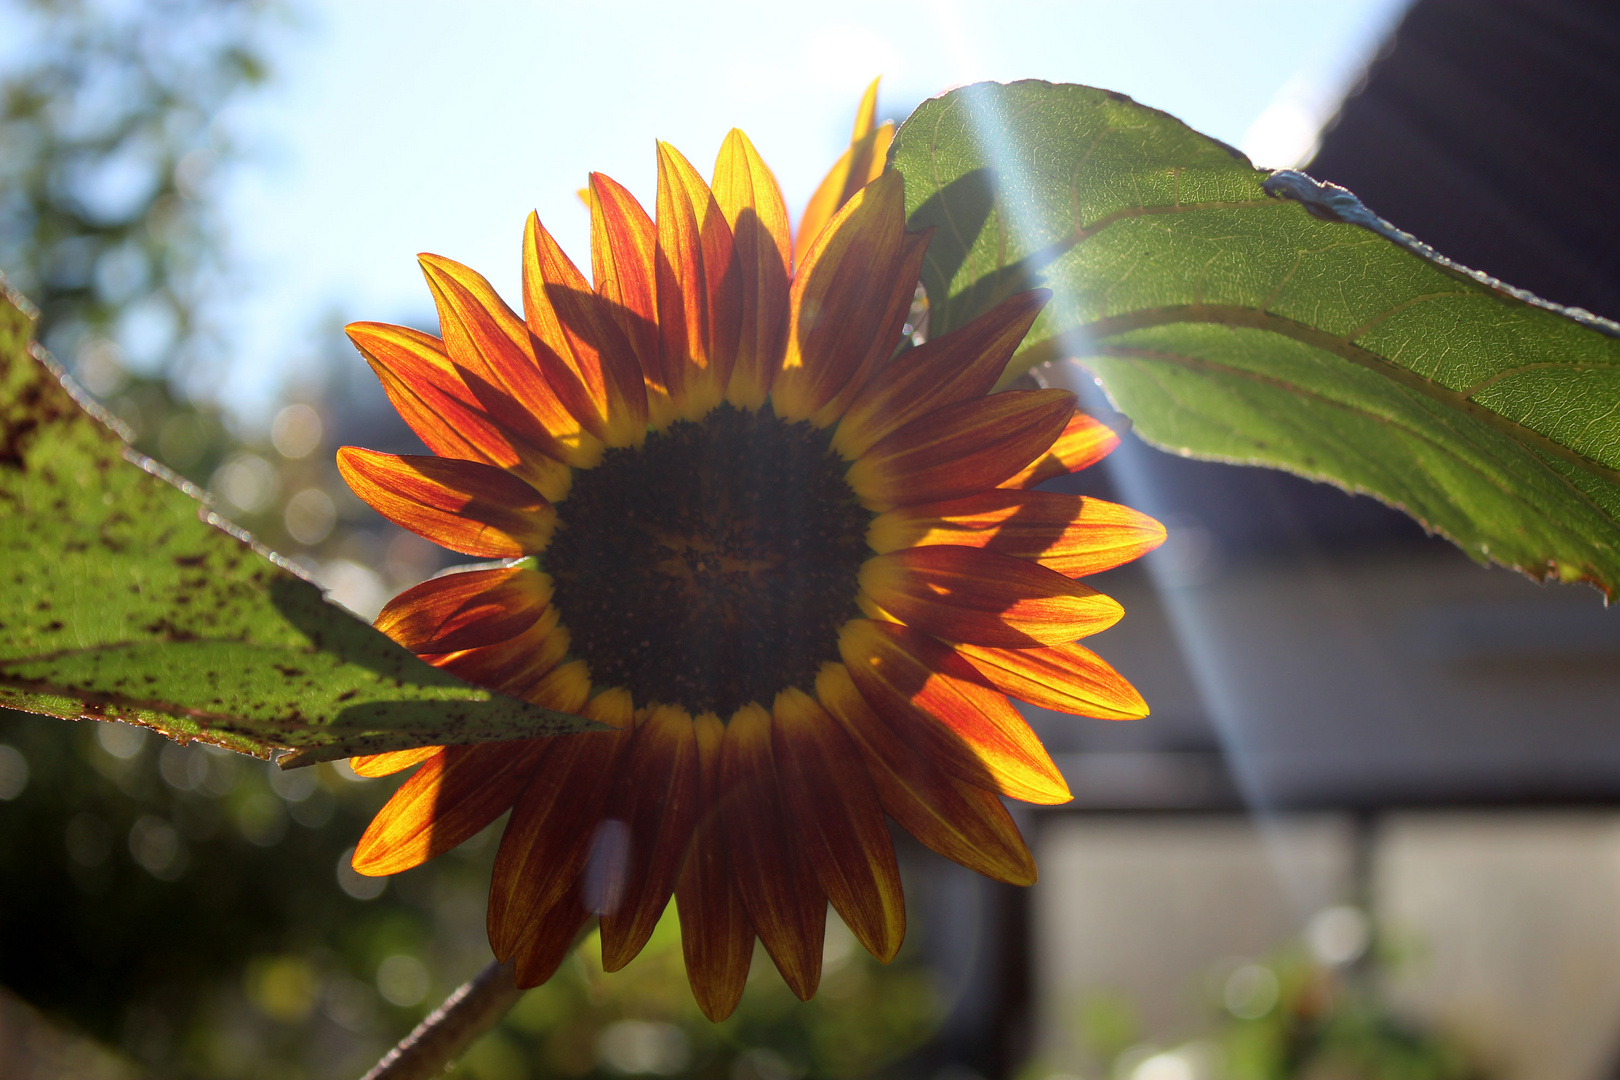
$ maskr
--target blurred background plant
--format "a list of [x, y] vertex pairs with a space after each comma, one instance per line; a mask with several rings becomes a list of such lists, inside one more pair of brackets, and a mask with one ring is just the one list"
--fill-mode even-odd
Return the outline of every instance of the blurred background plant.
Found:
[[[1357, 907], [1342, 905], [1321, 910], [1307, 925], [1303, 938], [1258, 961], [1234, 957], [1206, 971], [1202, 989], [1214, 1016], [1203, 1033], [1165, 1046], [1142, 1040], [1140, 1021], [1126, 996], [1095, 991], [1084, 1001], [1078, 1016], [1079, 1039], [1113, 1080], [1481, 1080], [1488, 1075], [1459, 1043], [1389, 1004], [1385, 988], [1414, 958], [1414, 946], [1375, 940], [1368, 917]], [[1052, 1076], [1037, 1066], [1029, 1074]]]

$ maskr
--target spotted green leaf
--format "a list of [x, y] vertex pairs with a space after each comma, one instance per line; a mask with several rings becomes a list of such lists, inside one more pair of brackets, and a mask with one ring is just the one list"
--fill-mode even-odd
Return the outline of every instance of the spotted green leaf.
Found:
[[18, 297], [0, 297], [0, 706], [71, 719], [116, 719], [145, 724], [181, 740], [200, 739], [264, 757], [283, 747], [297, 751], [280, 759], [295, 764], [416, 746], [531, 737], [584, 729], [588, 722], [474, 687], [420, 660], [341, 608], [325, 601], [318, 588], [205, 509], [196, 491], [136, 452], [84, 405], [49, 358], [28, 346], [31, 323]]
[[1542, 578], [1591, 581], [1611, 597], [1620, 581], [1620, 325], [1557, 306], [1452, 263], [1372, 214], [1348, 193], [1298, 174], [1259, 171], [1234, 150], [1124, 96], [1084, 86], [1023, 82], [969, 86], [926, 102], [901, 126], [890, 159], [904, 176], [910, 225], [936, 229], [923, 270], [934, 334], [962, 324], [1012, 292], [1042, 284], [1057, 293], [1009, 369], [1009, 379], [1044, 361], [1073, 356], [1093, 372], [1143, 437], [1166, 449], [1204, 458], [1279, 468], [1380, 497], [1471, 552]]

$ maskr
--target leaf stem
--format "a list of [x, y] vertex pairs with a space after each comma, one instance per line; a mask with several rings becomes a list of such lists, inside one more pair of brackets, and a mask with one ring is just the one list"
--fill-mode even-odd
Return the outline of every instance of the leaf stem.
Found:
[[456, 990], [409, 1035], [384, 1056], [362, 1080], [426, 1080], [439, 1075], [480, 1036], [496, 1024], [512, 1007], [523, 994], [514, 981], [512, 965], [493, 961], [472, 979]]

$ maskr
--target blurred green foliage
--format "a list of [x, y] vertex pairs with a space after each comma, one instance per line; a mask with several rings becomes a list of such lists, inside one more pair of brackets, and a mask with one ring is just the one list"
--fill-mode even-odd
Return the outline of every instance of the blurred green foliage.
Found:
[[1390, 1005], [1382, 989], [1405, 959], [1385, 947], [1339, 963], [1324, 963], [1302, 944], [1281, 950], [1266, 962], [1222, 966], [1209, 981], [1217, 1011], [1214, 1025], [1201, 1036], [1166, 1048], [1144, 1041], [1135, 1011], [1126, 999], [1105, 992], [1090, 997], [1079, 1011], [1080, 1040], [1116, 1080], [1456, 1080], [1482, 1080], [1485, 1074], [1458, 1043]]

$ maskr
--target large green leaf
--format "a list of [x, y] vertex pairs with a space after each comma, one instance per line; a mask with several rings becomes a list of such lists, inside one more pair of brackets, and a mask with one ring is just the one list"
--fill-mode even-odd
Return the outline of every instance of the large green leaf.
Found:
[[297, 751], [279, 759], [289, 765], [415, 746], [531, 737], [583, 730], [589, 722], [476, 688], [422, 661], [344, 610], [325, 601], [318, 588], [205, 509], [193, 489], [132, 449], [78, 400], [52, 360], [28, 346], [31, 324], [20, 299], [6, 292], [0, 308], [0, 705], [65, 718], [117, 719], [146, 724], [182, 740], [198, 738], [265, 757], [279, 747]]
[[1452, 263], [1372, 214], [1348, 193], [1297, 173], [1257, 171], [1240, 153], [1122, 95], [1083, 86], [1022, 82], [971, 86], [923, 103], [899, 130], [890, 161], [904, 174], [911, 226], [936, 229], [924, 268], [934, 334], [962, 324], [1011, 292], [1041, 284], [1057, 293], [1008, 372], [1011, 377], [1042, 361], [1073, 356], [1096, 374], [1141, 435], [1163, 448], [1200, 457], [1280, 468], [1382, 498], [1471, 552], [1542, 578], [1591, 581], [1612, 597], [1620, 571], [1620, 325], [1556, 306]]

